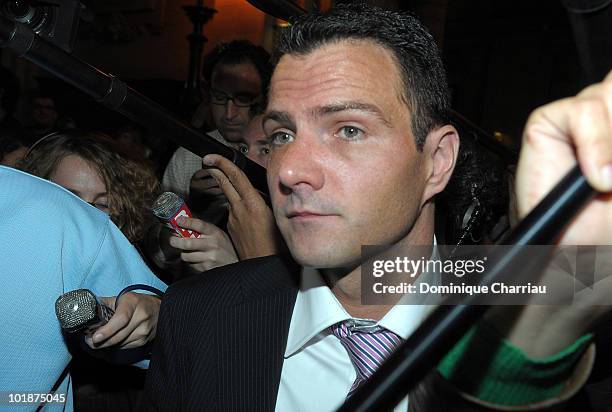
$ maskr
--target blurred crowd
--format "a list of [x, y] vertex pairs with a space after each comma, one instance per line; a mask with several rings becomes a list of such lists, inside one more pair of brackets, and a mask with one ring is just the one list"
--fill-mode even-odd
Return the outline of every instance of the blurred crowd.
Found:
[[[273, 254], [279, 247], [271, 213], [267, 206], [262, 206], [260, 214], [253, 214], [247, 219], [260, 221], [248, 230], [251, 234], [242, 233], [248, 224], [231, 220], [228, 211], [230, 202], [218, 183], [203, 165], [201, 157], [179, 146], [169, 159], [162, 153], [169, 145], [159, 145], [159, 137], [145, 128], [127, 120], [109, 133], [93, 129], [62, 107], [60, 95], [42, 90], [21, 91], [17, 76], [2, 67], [0, 74], [0, 164], [19, 169], [62, 186], [106, 214], [137, 249], [156, 275], [167, 283], [245, 258]], [[272, 71], [270, 55], [262, 48], [242, 39], [217, 45], [204, 59], [203, 76], [206, 87], [201, 104], [192, 115], [190, 125], [209, 137], [233, 148], [265, 168], [270, 146], [262, 130], [262, 115], [265, 104], [264, 97]], [[71, 368], [75, 383], [75, 405], [78, 410], [129, 410], [134, 404], [143, 383], [143, 372], [136, 368], [107, 365], [103, 360], [93, 364], [99, 373], [90, 374], [93, 358], [81, 353], [76, 356]], [[155, 219], [151, 211], [153, 200], [164, 191], [172, 191], [183, 197], [193, 212], [193, 218], [181, 223], [202, 233], [198, 239], [182, 239]], [[242, 175], [243, 183], [251, 190], [247, 177]], [[256, 229], [266, 225], [268, 235]], [[231, 172], [241, 173], [238, 168], [230, 165]]]

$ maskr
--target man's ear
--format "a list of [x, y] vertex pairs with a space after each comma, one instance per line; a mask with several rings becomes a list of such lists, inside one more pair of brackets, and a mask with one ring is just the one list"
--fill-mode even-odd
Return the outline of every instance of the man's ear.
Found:
[[444, 190], [452, 174], [456, 164], [459, 148], [459, 136], [457, 130], [451, 125], [445, 125], [430, 132], [423, 148], [423, 152], [425, 156], [424, 163], [427, 172], [425, 189], [423, 192], [422, 204], [424, 204], [436, 195]]

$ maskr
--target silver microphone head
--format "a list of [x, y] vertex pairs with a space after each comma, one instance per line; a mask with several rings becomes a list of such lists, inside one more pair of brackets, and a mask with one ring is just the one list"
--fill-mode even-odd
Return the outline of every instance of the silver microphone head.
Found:
[[75, 332], [87, 327], [94, 327], [106, 322], [112, 315], [112, 310], [99, 303], [97, 298], [89, 289], [78, 289], [66, 293], [62, 295], [56, 300], [55, 307], [56, 315], [62, 328], [69, 332]]
[[154, 202], [152, 208], [153, 214], [157, 217], [161, 219], [168, 220], [172, 218], [178, 211], [183, 203], [183, 199], [174, 193], [172, 192], [163, 192]]

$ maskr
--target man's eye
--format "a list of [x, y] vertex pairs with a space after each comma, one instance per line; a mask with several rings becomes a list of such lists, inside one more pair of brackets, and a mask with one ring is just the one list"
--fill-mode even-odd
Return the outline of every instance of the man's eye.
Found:
[[345, 140], [357, 140], [363, 138], [363, 134], [364, 132], [360, 128], [353, 126], [345, 126], [339, 129], [338, 133], [339, 137]]
[[249, 151], [249, 150], [248, 146], [244, 145], [240, 145], [239, 147], [239, 151], [243, 154], [247, 154]]
[[261, 154], [265, 155], [269, 155], [270, 153], [270, 148], [266, 147], [265, 147], [261, 149]]
[[290, 134], [285, 132], [276, 132], [271, 135], [271, 143], [275, 145], [281, 145], [289, 143], [292, 141], [294, 137]]

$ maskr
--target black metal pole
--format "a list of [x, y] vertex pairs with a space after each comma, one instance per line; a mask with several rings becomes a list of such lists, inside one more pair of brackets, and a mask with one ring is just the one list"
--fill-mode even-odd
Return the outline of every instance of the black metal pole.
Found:
[[219, 154], [233, 161], [246, 173], [254, 187], [268, 198], [268, 192], [265, 169], [233, 149], [203, 134], [176, 118], [173, 113], [130, 88], [118, 78], [104, 73], [38, 36], [27, 26], [10, 20], [0, 14], [0, 47], [10, 48], [20, 56], [29, 60], [91, 96], [104, 105], [124, 115], [157, 135], [171, 139], [181, 146], [200, 156], [213, 153]]
[[[440, 305], [372, 376], [340, 407], [339, 411], [382, 411], [391, 410], [442, 358], [487, 310], [487, 306], [474, 304], [478, 297], [472, 294], [463, 305]], [[484, 278], [481, 284], [488, 285], [522, 269], [525, 263], [521, 258], [522, 248], [527, 245], [540, 245], [551, 244], [561, 232], [566, 224], [595, 194], [580, 171], [579, 167], [575, 166], [532, 211], [501, 244], [514, 245], [496, 261]]]
[[246, 0], [261, 11], [274, 17], [287, 21], [289, 21], [294, 18], [305, 15], [308, 12], [291, 0]]

